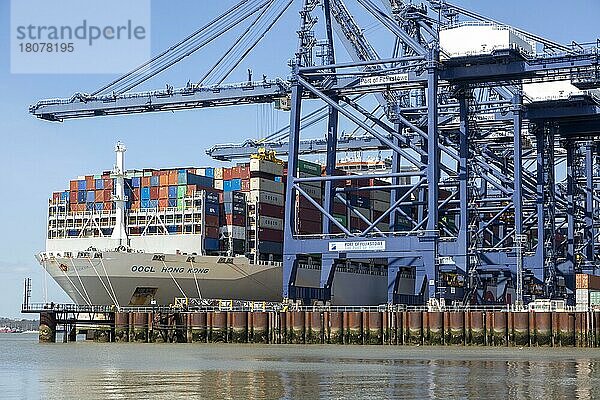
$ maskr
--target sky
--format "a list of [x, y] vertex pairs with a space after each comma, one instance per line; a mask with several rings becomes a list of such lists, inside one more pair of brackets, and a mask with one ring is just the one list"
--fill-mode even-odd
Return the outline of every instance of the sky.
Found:
[[[69, 180], [81, 175], [101, 172], [112, 167], [114, 160], [113, 145], [120, 139], [127, 145], [126, 168], [137, 168], [218, 165], [205, 154], [205, 150], [215, 144], [243, 142], [247, 138], [263, 137], [274, 126], [283, 126], [288, 120], [289, 114], [256, 105], [165, 113], [73, 120], [62, 123], [52, 123], [36, 119], [28, 113], [28, 106], [41, 99], [71, 96], [74, 92], [90, 92], [119, 76], [104, 74], [10, 74], [10, 0], [0, 0], [0, 132], [3, 144], [0, 149], [0, 316], [27, 317], [20, 314], [24, 277], [31, 277], [33, 282], [32, 302], [42, 301], [45, 282], [48, 288], [48, 301], [68, 302], [67, 296], [49, 279], [45, 278], [33, 255], [44, 250], [48, 198], [52, 192], [67, 189]], [[563, 43], [592, 41], [599, 37], [600, 1], [596, 0], [454, 0], [456, 4], [547, 38]], [[233, 5], [235, 1], [151, 0], [151, 54], [156, 54], [178, 41]], [[228, 82], [246, 81], [248, 67], [253, 69], [255, 78], [285, 76], [290, 73], [286, 63], [293, 55], [297, 40], [299, 0], [295, 0], [292, 6], [256, 49], [234, 72]], [[217, 43], [201, 53], [190, 57], [146, 84], [140, 89], [163, 88], [167, 82], [176, 87], [184, 86], [188, 80], [197, 81], [223, 51], [223, 44]], [[372, 23], [366, 32], [377, 36]], [[230, 41], [236, 36], [232, 34], [223, 38]]]

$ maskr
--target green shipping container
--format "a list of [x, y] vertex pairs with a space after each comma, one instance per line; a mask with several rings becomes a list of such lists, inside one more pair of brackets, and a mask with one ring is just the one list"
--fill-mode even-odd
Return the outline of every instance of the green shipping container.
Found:
[[187, 186], [178, 186], [177, 197], [178, 199], [182, 199], [182, 198], [186, 197], [187, 190]]
[[333, 216], [335, 219], [336, 220], [344, 226], [347, 227], [347, 218], [345, 215], [333, 214]]
[[184, 210], [185, 208], [185, 200], [182, 198], [178, 198], [177, 201], [177, 206], [178, 210]]
[[600, 291], [591, 291], [590, 289], [589, 296], [589, 304], [593, 306], [594, 305], [600, 305]]
[[321, 165], [314, 163], [302, 160], [298, 160], [298, 170], [305, 173], [310, 174], [314, 176], [321, 176]]

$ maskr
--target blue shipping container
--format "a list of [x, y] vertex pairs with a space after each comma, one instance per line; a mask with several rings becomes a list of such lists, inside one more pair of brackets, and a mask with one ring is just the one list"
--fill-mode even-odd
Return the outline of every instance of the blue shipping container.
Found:
[[59, 198], [63, 201], [69, 201], [69, 191], [63, 191], [65, 192], [61, 192], [61, 197]]
[[91, 203], [95, 202], [95, 191], [91, 190], [89, 191], [87, 191], [86, 197], [86, 201], [87, 203]]
[[78, 183], [78, 190], [86, 190], [86, 181], [84, 180], [79, 180]]
[[168, 196], [170, 199], [173, 198], [177, 198], [178, 187], [176, 186], [169, 186], [168, 192]]
[[214, 168], [210, 167], [206, 167], [208, 168], [205, 168], [205, 176], [208, 177], [214, 178]]
[[159, 181], [159, 176], [151, 176], [150, 179], [151, 186], [155, 187], [158, 186], [159, 186], [160, 180]]
[[170, 233], [176, 233], [177, 231], [177, 226], [173, 225], [169, 225], [168, 227], [167, 225], [167, 231]]
[[148, 187], [142, 187], [141, 190], [141, 199], [144, 200], [149, 200], [150, 198], [150, 188]]
[[157, 208], [158, 206], [158, 200], [149, 200], [149, 208]]
[[230, 192], [232, 191], [232, 187], [231, 180], [224, 180], [223, 183], [223, 191], [226, 192]]
[[98, 211], [102, 211], [103, 209], [103, 205], [104, 207], [103, 203], [95, 203], [95, 210]]
[[104, 189], [104, 180], [102, 179], [96, 179], [95, 182], [95, 187], [97, 190], [102, 189]]
[[78, 198], [78, 203], [85, 203], [86, 201], [86, 191], [82, 190], [80, 191], [78, 191], [78, 195], [77, 200]]
[[141, 202], [141, 208], [149, 208], [150, 206], [150, 204], [149, 199], [142, 199]]
[[241, 180], [240, 178], [236, 178], [231, 180], [231, 191], [240, 191], [242, 188]]
[[132, 181], [132, 186], [133, 188], [137, 188], [141, 186], [141, 178], [139, 177], [133, 177], [131, 183]]
[[278, 176], [275, 176], [274, 179], [275, 182], [280, 182], [282, 181], [282, 177]]
[[171, 198], [169, 199], [168, 200], [168, 207], [177, 207], [177, 198]]
[[206, 201], [208, 202], [217, 203], [218, 205], [219, 201], [219, 197], [218, 193], [212, 192], [206, 192]]
[[206, 238], [204, 239], [205, 249], [208, 250], [218, 250], [219, 248], [219, 241], [218, 239], [210, 238]]
[[214, 205], [209, 203], [206, 203], [205, 208], [206, 214], [215, 216], [216, 214], [218, 217], [219, 213], [219, 209], [218, 205]]

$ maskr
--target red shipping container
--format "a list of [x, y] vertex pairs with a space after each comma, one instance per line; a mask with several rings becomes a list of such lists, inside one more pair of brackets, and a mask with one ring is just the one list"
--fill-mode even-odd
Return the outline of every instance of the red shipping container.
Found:
[[171, 185], [177, 185], [178, 183], [178, 173], [175, 169], [175, 171], [169, 171], [168, 180], [168, 184]]
[[344, 204], [337, 202], [334, 201], [333, 206], [333, 213], [345, 215], [347, 211], [347, 208]]
[[277, 218], [283, 218], [284, 212], [284, 207], [264, 203], [261, 203], [257, 204], [257, 212], [259, 216], [265, 216]]
[[151, 179], [148, 175], [148, 177], [142, 177], [141, 182], [143, 187], [147, 187], [151, 186]]
[[52, 195], [52, 198], [53, 202], [59, 202], [60, 200], [60, 196], [62, 195], [58, 192], [54, 192]]
[[238, 166], [231, 168], [231, 178], [229, 179], [235, 179], [240, 178], [240, 167]]
[[112, 178], [105, 178], [104, 181], [104, 189], [113, 189], [113, 182]]
[[205, 236], [209, 238], [214, 238], [218, 239], [219, 237], [219, 227], [213, 226], [206, 226], [205, 229]]
[[132, 194], [133, 198], [129, 200], [135, 201], [139, 201], [140, 199], [140, 188], [135, 188], [132, 190]]
[[[69, 194], [69, 200], [71, 204], [76, 203], [77, 203], [78, 199], [77, 198], [78, 194], [77, 190], [73, 191], [70, 191]], [[74, 211], [73, 209], [72, 211]]]
[[296, 207], [299, 208], [313, 210], [318, 210], [318, 208], [311, 203], [308, 199], [301, 195], [297, 195]]
[[246, 224], [246, 220], [244, 215], [239, 215], [225, 214], [225, 218], [227, 226], [228, 225], [241, 226], [245, 226]]
[[86, 177], [86, 190], [91, 190], [95, 189], [95, 181], [93, 177], [93, 176], [90, 178]]
[[204, 218], [206, 227], [207, 226], [214, 226], [218, 227], [219, 225], [219, 216], [215, 215], [205, 215]]
[[250, 190], [250, 180], [248, 179], [242, 179], [241, 184], [241, 191], [245, 192], [249, 192]]
[[160, 209], [164, 209], [168, 207], [169, 202], [168, 199], [160, 198], [159, 201], [159, 207]]
[[153, 200], [158, 200], [159, 198], [159, 187], [151, 187], [150, 190], [150, 199]]
[[196, 191], [196, 185], [187, 185], [186, 194], [188, 196], [189, 196], [193, 195]]
[[78, 181], [76, 180], [71, 180], [70, 183], [70, 190], [73, 191], [77, 191], [78, 189]]
[[159, 196], [158, 194], [159, 199], [168, 199], [169, 197], [169, 187], [167, 186], [160, 186], [159, 189]]
[[297, 221], [297, 233], [302, 234], [318, 234], [322, 233], [322, 224], [319, 222], [308, 221], [304, 221], [300, 220], [302, 221]]
[[104, 190], [96, 190], [95, 193], [95, 202], [100, 203], [100, 202], [104, 202], [104, 198], [105, 198], [104, 194]]
[[298, 218], [296, 219], [303, 221], [318, 222], [322, 221], [321, 220], [322, 215], [320, 211], [311, 209], [298, 209], [298, 213], [297, 214]]
[[231, 180], [232, 178], [232, 168], [223, 168], [223, 180]]
[[283, 231], [270, 229], [266, 228], [259, 228], [258, 231], [258, 239], [263, 241], [282, 242], [283, 242]]
[[112, 210], [113, 208], [113, 203], [111, 202], [104, 202], [103, 205], [104, 210]]
[[243, 179], [250, 179], [250, 166], [249, 164], [245, 164], [241, 166], [240, 167], [240, 178]]

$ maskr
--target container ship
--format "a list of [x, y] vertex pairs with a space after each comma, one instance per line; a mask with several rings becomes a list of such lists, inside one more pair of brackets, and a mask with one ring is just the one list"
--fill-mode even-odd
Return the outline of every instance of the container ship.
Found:
[[[83, 305], [110, 305], [123, 306], [156, 304], [163, 305], [172, 304], [176, 298], [216, 299], [281, 302], [284, 210], [286, 172], [285, 163], [268, 154], [258, 155], [249, 162], [229, 168], [195, 168], [124, 170], [125, 145], [118, 143], [115, 148], [116, 162], [114, 168], [99, 175], [81, 176], [71, 181], [68, 190], [53, 193], [49, 201], [46, 250], [36, 256], [39, 262], [75, 303]], [[385, 303], [387, 283], [386, 260], [350, 263], [340, 259], [332, 286], [332, 305], [372, 305]], [[317, 208], [299, 196], [296, 200], [296, 231], [300, 236], [321, 233], [322, 217]], [[351, 203], [365, 215], [380, 216], [389, 206], [389, 194], [384, 191], [372, 191], [352, 197]], [[319, 287], [321, 255], [317, 254], [300, 261], [297, 285]], [[348, 229], [364, 229], [364, 221], [352, 217], [343, 203], [334, 203], [335, 218]], [[301, 160], [298, 171], [301, 177], [322, 175], [322, 165]], [[324, 198], [321, 183], [303, 183], [303, 190], [319, 202]], [[412, 293], [415, 285], [408, 273], [400, 283], [400, 292]], [[347, 180], [340, 184], [356, 184], [355, 180]], [[383, 219], [381, 229], [387, 229], [387, 221]], [[349, 173], [340, 169], [339, 174]]]

